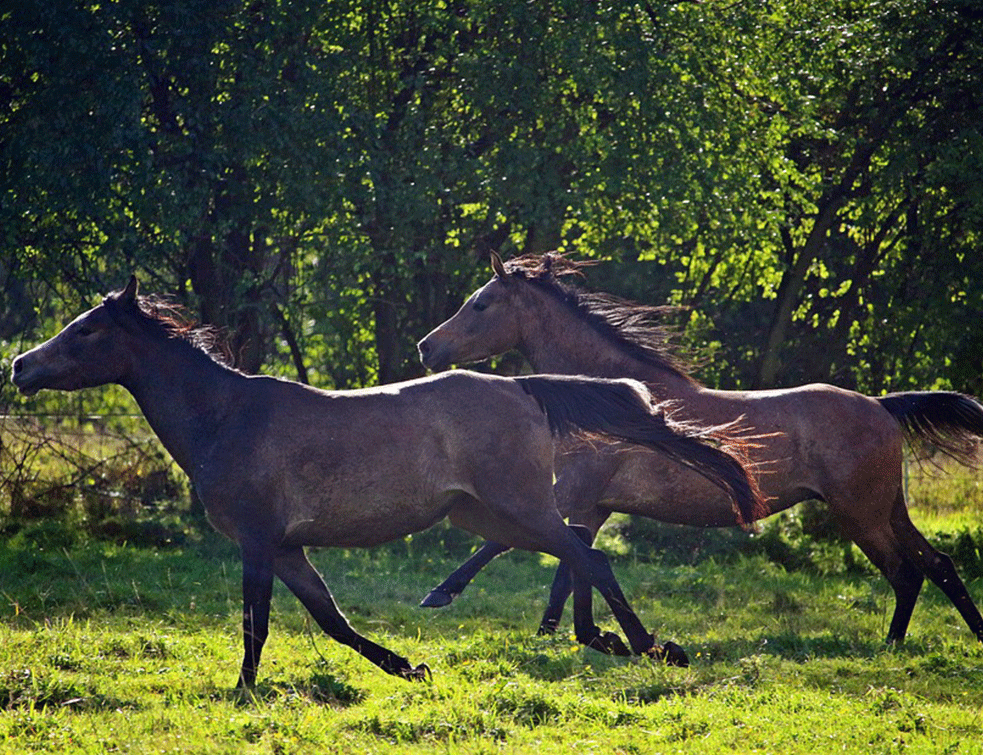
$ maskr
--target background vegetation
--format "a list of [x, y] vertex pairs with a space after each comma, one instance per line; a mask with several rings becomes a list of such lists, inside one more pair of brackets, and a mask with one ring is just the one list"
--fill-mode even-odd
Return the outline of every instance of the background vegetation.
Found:
[[[487, 257], [558, 249], [603, 260], [584, 285], [646, 302], [678, 304], [682, 346], [701, 358], [700, 379], [718, 387], [769, 387], [823, 380], [865, 391], [946, 388], [983, 394], [983, 189], [983, 12], [975, 0], [739, 0], [735, 2], [458, 1], [240, 0], [11, 0], [0, 7], [0, 370], [136, 270], [149, 292], [170, 295], [197, 319], [226, 331], [238, 367], [342, 389], [420, 375], [413, 344], [488, 276]], [[691, 530], [620, 518], [603, 535], [628, 594], [659, 636], [682, 642], [698, 662], [686, 671], [598, 657], [558, 638], [532, 639], [550, 569], [533, 556], [496, 562], [455, 608], [436, 616], [411, 607], [472, 543], [443, 526], [377, 551], [318, 553], [318, 564], [357, 625], [436, 670], [433, 686], [392, 681], [328, 640], [311, 639], [304, 614], [291, 598], [279, 594], [259, 699], [245, 702], [230, 692], [237, 654], [238, 568], [121, 389], [18, 398], [5, 377], [0, 382], [0, 750], [257, 752], [419, 750], [737, 750], [980, 751], [983, 655], [937, 589], [925, 588], [905, 650], [881, 647], [892, 604], [882, 579], [807, 506], [770, 520], [759, 535]], [[978, 475], [929, 477], [913, 466], [908, 483], [918, 523], [953, 557], [979, 604], [983, 566]]]
[[322, 386], [347, 387], [419, 375], [413, 342], [456, 308], [462, 295], [487, 275], [486, 256], [559, 248], [610, 260], [589, 284], [643, 301], [683, 303], [688, 344], [708, 350], [707, 381], [724, 387], [788, 385], [819, 379], [868, 391], [946, 386], [979, 393], [981, 368], [983, 173], [983, 12], [973, 0], [662, 2], [385, 0], [375, 3], [182, 0], [14, 2], [0, 10], [0, 310], [5, 354], [37, 340], [63, 319], [137, 270], [151, 291], [173, 295], [204, 322], [228, 329], [240, 368], [285, 373]]

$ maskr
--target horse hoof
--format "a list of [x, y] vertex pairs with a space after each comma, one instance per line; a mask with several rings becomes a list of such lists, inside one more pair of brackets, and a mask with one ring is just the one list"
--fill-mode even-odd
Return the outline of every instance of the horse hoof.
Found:
[[542, 622], [536, 633], [540, 636], [550, 636], [556, 633], [558, 626], [558, 622], [551, 620]]
[[689, 667], [689, 659], [682, 647], [670, 641], [661, 646], [656, 645], [647, 652], [653, 658], [669, 666], [684, 667]]
[[423, 663], [414, 668], [408, 668], [401, 670], [400, 675], [405, 679], [412, 681], [432, 681], [432, 673], [430, 667]]
[[585, 644], [590, 648], [607, 655], [628, 656], [632, 654], [630, 650], [616, 633], [610, 632], [604, 632], [595, 636]]
[[421, 602], [419, 607], [436, 608], [440, 608], [451, 604], [454, 598], [452, 594], [440, 588], [433, 588]]

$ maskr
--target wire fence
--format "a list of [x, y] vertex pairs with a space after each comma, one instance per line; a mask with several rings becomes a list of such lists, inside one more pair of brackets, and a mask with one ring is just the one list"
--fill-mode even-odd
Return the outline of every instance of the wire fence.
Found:
[[153, 508], [166, 498], [179, 499], [186, 505], [186, 486], [175, 466], [140, 415], [128, 412], [95, 413], [37, 412], [0, 413], [0, 520], [27, 520], [76, 515], [88, 522], [119, 516], [139, 517], [144, 509]]
[[[157, 472], [173, 465], [140, 413], [127, 411], [89, 412], [80, 400], [75, 411], [20, 411], [0, 413], [0, 511], [5, 503], [9, 506], [12, 491], [34, 486], [62, 488], [76, 484], [102, 469], [127, 464], [133, 465], [133, 475]], [[903, 484], [906, 497], [913, 506], [935, 508], [976, 504], [983, 513], [983, 473], [976, 469], [963, 467], [943, 459], [918, 460], [906, 453], [903, 468]]]

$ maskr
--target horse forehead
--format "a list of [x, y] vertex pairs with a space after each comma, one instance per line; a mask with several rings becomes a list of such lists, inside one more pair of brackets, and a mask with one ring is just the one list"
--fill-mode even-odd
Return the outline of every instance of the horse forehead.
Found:
[[487, 298], [495, 296], [497, 288], [500, 287], [497, 277], [496, 277], [486, 283], [473, 292], [465, 301], [465, 305], [470, 304], [482, 298]]
[[101, 304], [82, 313], [72, 320], [66, 327], [70, 327], [85, 321], [99, 318], [100, 314], [104, 314], [104, 306]]

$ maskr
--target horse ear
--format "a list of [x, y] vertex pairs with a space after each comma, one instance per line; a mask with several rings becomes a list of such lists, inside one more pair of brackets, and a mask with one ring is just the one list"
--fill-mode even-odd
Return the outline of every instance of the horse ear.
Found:
[[137, 278], [135, 275], [131, 275], [126, 287], [122, 290], [118, 297], [117, 301], [122, 304], [127, 305], [131, 305], [135, 303], [139, 287], [139, 283]]
[[508, 273], [505, 269], [503, 261], [495, 251], [490, 252], [492, 270], [493, 269], [495, 273], [503, 282], [507, 282]]

